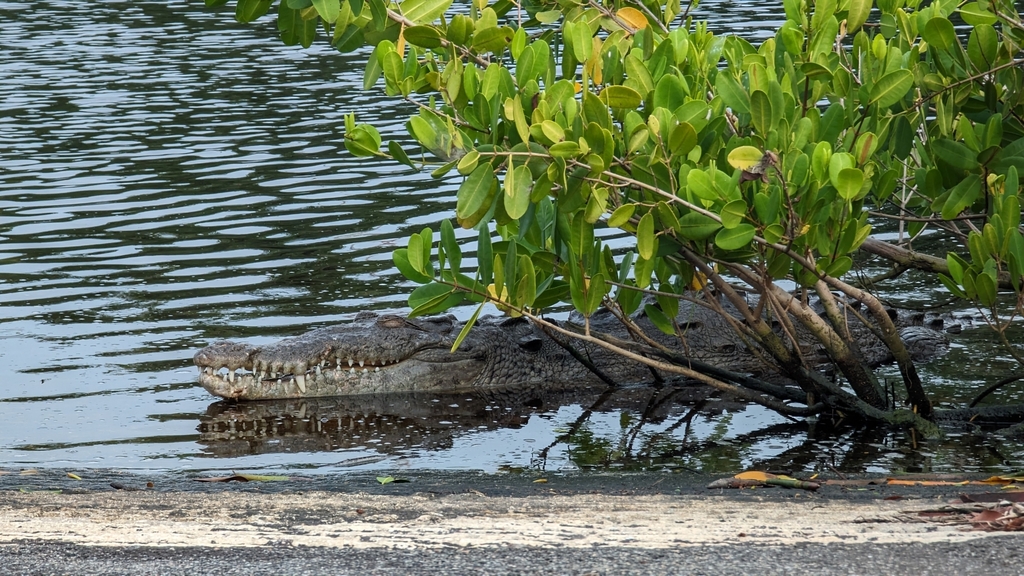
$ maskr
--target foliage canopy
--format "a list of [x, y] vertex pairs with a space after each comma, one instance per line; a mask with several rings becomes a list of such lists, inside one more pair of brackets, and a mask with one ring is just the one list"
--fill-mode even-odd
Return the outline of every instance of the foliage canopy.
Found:
[[[757, 47], [738, 35], [715, 35], [676, 0], [474, 0], [468, 5], [445, 0], [279, 0], [276, 9], [281, 40], [307, 47], [320, 35], [344, 53], [369, 45], [363, 88], [382, 86], [387, 95], [419, 106], [405, 126], [434, 164], [436, 178], [457, 170], [464, 178], [457, 194], [457, 225], [478, 229], [475, 266], [466, 266], [451, 222], [415, 235], [393, 257], [402, 274], [420, 284], [408, 299], [414, 315], [440, 312], [465, 301], [494, 302], [506, 312], [544, 322], [538, 311], [565, 301], [587, 317], [604, 304], [627, 316], [643, 306], [650, 319], [667, 334], [680, 333], [674, 319], [682, 298], [719, 310], [724, 300], [735, 310], [735, 329], [764, 357], [808, 394], [807, 412], [835, 409], [867, 419], [927, 428], [932, 406], [887, 310], [851, 273], [858, 251], [890, 261], [894, 276], [912, 267], [936, 274], [949, 291], [982, 309], [1012, 355], [1024, 364], [1019, 344], [1006, 339], [1008, 320], [1024, 311], [1024, 236], [1021, 229], [1021, 170], [1024, 166], [1024, 26], [1012, 1], [902, 0], [783, 0], [785, 23]], [[910, 410], [897, 410], [851, 344], [846, 321], [853, 316], [873, 328], [899, 364]], [[388, 155], [415, 169], [424, 169], [396, 141], [383, 148], [377, 129], [347, 117], [346, 146], [356, 156]], [[805, 363], [794, 333], [809, 333], [827, 351], [849, 388], [837, 385]], [[943, 257], [915, 252], [914, 241], [939, 234], [957, 247]], [[248, 23], [272, 10], [272, 0], [237, 0], [236, 18]], [[636, 239], [627, 253], [613, 252], [595, 231], [603, 228], [615, 228]], [[699, 374], [679, 362], [677, 372], [738, 391], [740, 380]], [[886, 243], [872, 237], [874, 226], [887, 219], [897, 221], [898, 239]], [[773, 329], [767, 317], [781, 319], [783, 330]], [[799, 293], [816, 293], [817, 306]]]

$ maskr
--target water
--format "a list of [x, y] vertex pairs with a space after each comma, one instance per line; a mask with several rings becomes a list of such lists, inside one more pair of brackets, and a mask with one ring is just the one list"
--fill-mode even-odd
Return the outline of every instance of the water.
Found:
[[[796, 425], [762, 409], [719, 401], [702, 403], [691, 394], [652, 390], [506, 401], [486, 397], [428, 398], [409, 404], [326, 401], [226, 408], [194, 384], [193, 350], [219, 338], [243, 339], [258, 343], [347, 319], [361, 309], [400, 309], [411, 286], [392, 267], [389, 254], [412, 233], [452, 215], [457, 180], [440, 181], [382, 160], [352, 159], [343, 148], [344, 115], [351, 111], [381, 129], [386, 139], [401, 138], [409, 108], [363, 90], [360, 60], [318, 45], [308, 51], [279, 45], [272, 20], [246, 27], [234, 23], [229, 12], [204, 10], [200, 2], [50, 2], [0, 2], [0, 370], [0, 467], [167, 469], [305, 469], [331, 471], [359, 468], [561, 469], [662, 466], [704, 470], [733, 470], [754, 465], [815, 469], [824, 465], [867, 470], [1003, 469], [1024, 463], [1022, 446], [985, 440], [963, 449], [954, 441], [913, 449], [903, 437], [840, 438]], [[762, 4], [705, 5], [702, 9], [728, 11], [733, 29], [761, 40], [777, 22]], [[963, 397], [952, 378], [947, 396]]]

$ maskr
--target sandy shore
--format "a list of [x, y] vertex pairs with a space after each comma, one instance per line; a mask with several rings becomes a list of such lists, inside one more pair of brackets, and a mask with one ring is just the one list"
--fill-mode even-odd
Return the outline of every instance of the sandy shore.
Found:
[[386, 547], [403, 549], [511, 545], [562, 547], [606, 546], [660, 548], [732, 543], [863, 543], [954, 542], [986, 537], [988, 533], [965, 530], [964, 526], [921, 521], [914, 511], [940, 505], [940, 501], [907, 501], [830, 499], [796, 493], [779, 497], [780, 492], [740, 499], [718, 495], [614, 495], [488, 496], [474, 490], [439, 496], [428, 494], [392, 495], [323, 492], [283, 493], [226, 492], [213, 493], [118, 491], [77, 494], [0, 491], [0, 544], [29, 539], [91, 545], [250, 547], [270, 545], [371, 548]]

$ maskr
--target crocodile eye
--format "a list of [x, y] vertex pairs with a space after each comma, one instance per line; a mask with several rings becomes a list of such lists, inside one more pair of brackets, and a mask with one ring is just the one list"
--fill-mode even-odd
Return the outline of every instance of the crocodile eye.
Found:
[[444, 316], [437, 316], [423, 319], [425, 323], [429, 323], [435, 327], [435, 329], [444, 330], [450, 330], [454, 324], [455, 320], [455, 317], [451, 315], [446, 315]]
[[518, 343], [523, 350], [534, 353], [539, 352], [543, 346], [543, 340], [535, 337], [525, 337], [527, 338], [520, 339]]
[[407, 320], [401, 317], [392, 315], [385, 315], [387, 316], [382, 316], [377, 319], [377, 325], [386, 328], [400, 328], [407, 325]]

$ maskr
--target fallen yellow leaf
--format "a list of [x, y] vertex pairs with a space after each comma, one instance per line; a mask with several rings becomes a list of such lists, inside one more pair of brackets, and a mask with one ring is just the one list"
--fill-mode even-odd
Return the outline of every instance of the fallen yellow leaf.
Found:
[[742, 480], [750, 480], [765, 481], [771, 478], [776, 478], [776, 476], [762, 471], [748, 471], [746, 472], [740, 473], [734, 476], [734, 478]]

